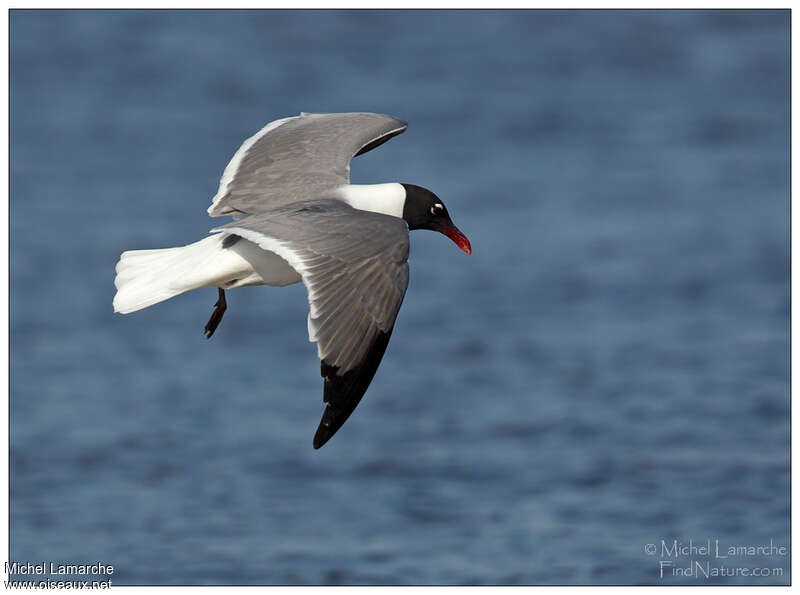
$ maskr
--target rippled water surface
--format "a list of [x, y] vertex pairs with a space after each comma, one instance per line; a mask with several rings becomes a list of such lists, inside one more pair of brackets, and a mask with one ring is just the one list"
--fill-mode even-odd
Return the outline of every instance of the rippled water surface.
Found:
[[[514, 583], [789, 583], [789, 555], [763, 554], [728, 558], [663, 552], [664, 544], [789, 545], [789, 12], [780, 12], [170, 12], [11, 12], [11, 555], [14, 560], [113, 563], [115, 584]], [[212, 341], [201, 334], [217, 292], [203, 289], [126, 317], [112, 313], [114, 265], [122, 250], [182, 245], [200, 239], [214, 223], [204, 213], [225, 165], [242, 140], [269, 121], [302, 111], [382, 111], [410, 121], [408, 132], [353, 162], [354, 182], [405, 181], [429, 187], [442, 197], [474, 248], [469, 258], [438, 233], [413, 232], [410, 286], [384, 361], [360, 407], [330, 443], [317, 452], [310, 445], [322, 410], [319, 365], [307, 336], [304, 287], [240, 289], [229, 294], [229, 313]], [[779, 570], [765, 576], [659, 577], [659, 561]]]

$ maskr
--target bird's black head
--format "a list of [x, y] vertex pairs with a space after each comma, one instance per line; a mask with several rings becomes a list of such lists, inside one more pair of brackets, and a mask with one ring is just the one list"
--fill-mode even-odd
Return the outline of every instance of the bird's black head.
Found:
[[443, 202], [432, 192], [425, 188], [411, 184], [402, 184], [406, 191], [406, 196], [403, 211], [403, 219], [407, 222], [409, 230], [422, 229], [437, 231], [447, 236], [468, 254], [471, 254], [471, 246], [469, 241], [466, 237], [453, 223]]

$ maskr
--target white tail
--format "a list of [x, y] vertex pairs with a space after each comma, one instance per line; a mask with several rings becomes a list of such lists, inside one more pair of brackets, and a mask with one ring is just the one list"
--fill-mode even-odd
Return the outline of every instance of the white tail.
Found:
[[113, 301], [114, 310], [124, 314], [136, 311], [173, 297], [186, 291], [209, 285], [217, 285], [242, 274], [242, 268], [248, 269], [247, 263], [230, 251], [222, 249], [221, 243], [225, 234], [216, 234], [185, 246], [164, 249], [125, 251], [116, 266], [115, 284], [117, 291]]

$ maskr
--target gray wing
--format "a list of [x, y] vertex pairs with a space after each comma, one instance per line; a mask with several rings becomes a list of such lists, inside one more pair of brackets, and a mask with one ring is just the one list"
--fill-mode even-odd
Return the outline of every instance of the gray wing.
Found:
[[373, 378], [387, 345], [408, 284], [408, 259], [409, 239], [407, 225], [402, 219], [355, 209], [338, 200], [321, 200], [296, 203], [247, 217], [215, 229], [241, 236], [282, 257], [300, 274], [308, 292], [310, 311], [308, 318], [309, 340], [317, 342], [322, 374], [325, 381], [323, 398], [327, 406], [314, 439], [314, 447], [319, 448], [338, 430], [357, 405]]
[[219, 188], [207, 212], [212, 216], [259, 213], [283, 205], [299, 201], [320, 198], [331, 189], [349, 182], [350, 161], [355, 156], [375, 148], [406, 129], [407, 123], [389, 116], [365, 113], [319, 114], [303, 114], [272, 122], [242, 144], [224, 171]]

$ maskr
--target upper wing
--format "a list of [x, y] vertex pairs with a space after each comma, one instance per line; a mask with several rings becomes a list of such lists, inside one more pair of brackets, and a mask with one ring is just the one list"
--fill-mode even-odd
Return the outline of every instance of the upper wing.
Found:
[[357, 405], [373, 378], [387, 345], [408, 284], [408, 227], [402, 219], [355, 209], [337, 200], [302, 201], [267, 212], [252, 215], [213, 230], [229, 232], [241, 236], [282, 257], [300, 274], [307, 288], [310, 307], [308, 322], [309, 340], [317, 342], [324, 385], [325, 410], [314, 440], [314, 447], [319, 448], [339, 429]]
[[217, 192], [207, 213], [212, 216], [258, 213], [283, 205], [299, 201], [320, 198], [327, 190], [349, 182], [350, 161], [355, 156], [375, 148], [406, 129], [407, 123], [389, 116], [365, 113], [319, 114], [304, 114], [272, 122], [242, 144], [225, 169]]

